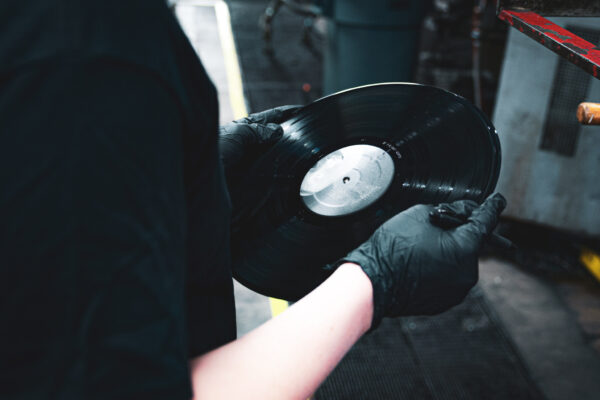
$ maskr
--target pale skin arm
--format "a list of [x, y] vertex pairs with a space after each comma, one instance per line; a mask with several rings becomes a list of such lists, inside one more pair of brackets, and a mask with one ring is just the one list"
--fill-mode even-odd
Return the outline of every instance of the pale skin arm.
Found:
[[373, 298], [371, 282], [358, 265], [348, 263], [341, 266], [321, 285], [283, 313], [239, 339], [191, 360], [191, 373], [195, 400], [206, 399], [306, 399], [315, 392], [318, 387], [351, 347], [370, 328], [373, 311]]

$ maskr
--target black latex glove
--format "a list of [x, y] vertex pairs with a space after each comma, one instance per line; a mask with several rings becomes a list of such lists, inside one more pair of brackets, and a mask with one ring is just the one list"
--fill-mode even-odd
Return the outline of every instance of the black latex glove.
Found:
[[413, 315], [430, 315], [442, 312], [460, 303], [478, 280], [478, 253], [484, 242], [497, 224], [499, 215], [505, 207], [507, 201], [499, 193], [491, 196], [480, 206], [472, 201], [460, 201], [436, 206], [446, 208], [459, 215], [464, 215], [467, 222], [457, 227], [448, 229], [433, 225], [430, 221], [430, 213], [435, 206], [418, 205], [400, 213], [383, 224], [368, 240], [337, 263], [352, 262], [360, 265], [373, 283], [374, 309], [372, 328], [375, 328], [383, 317], [389, 317]]
[[[232, 230], [242, 211], [239, 198], [242, 185], [246, 178], [245, 173], [260, 156], [266, 150], [282, 137], [283, 130], [279, 124], [293, 116], [301, 106], [282, 106], [276, 108], [253, 114], [220, 127], [219, 138], [219, 149], [225, 172], [226, 181], [232, 204]], [[251, 209], [257, 205], [244, 204], [244, 207]]]
[[281, 138], [283, 131], [279, 124], [288, 119], [296, 113], [300, 106], [282, 106], [276, 108], [253, 114], [220, 127], [219, 138], [219, 148], [225, 171], [228, 186], [235, 185], [237, 179], [243, 178], [243, 171], [257, 159], [264, 150]]

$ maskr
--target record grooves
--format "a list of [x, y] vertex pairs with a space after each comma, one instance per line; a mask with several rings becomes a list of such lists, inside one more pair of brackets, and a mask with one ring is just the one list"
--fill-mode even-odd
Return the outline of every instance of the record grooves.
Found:
[[433, 204], [466, 198], [481, 201], [494, 190], [500, 168], [500, 145], [494, 128], [487, 118], [464, 98], [435, 87], [402, 83], [389, 83], [359, 87], [327, 96], [304, 107], [291, 119], [283, 123], [284, 136], [244, 174], [243, 184], [238, 186], [232, 196], [237, 217], [233, 222], [232, 239], [233, 273], [237, 280], [259, 293], [289, 300], [298, 300], [319, 284], [328, 274], [322, 267], [335, 261], [364, 241], [381, 223], [402, 210], [419, 203]]

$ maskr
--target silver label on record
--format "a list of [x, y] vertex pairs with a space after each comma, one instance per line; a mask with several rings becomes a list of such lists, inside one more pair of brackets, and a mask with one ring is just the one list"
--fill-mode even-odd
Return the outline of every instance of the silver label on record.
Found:
[[360, 144], [348, 146], [337, 150], [320, 159], [307, 173], [302, 182], [300, 189], [300, 195], [306, 207], [315, 213], [324, 216], [344, 216], [362, 210], [377, 201], [387, 190], [393, 180], [395, 169], [392, 157], [384, 150], [376, 146]]

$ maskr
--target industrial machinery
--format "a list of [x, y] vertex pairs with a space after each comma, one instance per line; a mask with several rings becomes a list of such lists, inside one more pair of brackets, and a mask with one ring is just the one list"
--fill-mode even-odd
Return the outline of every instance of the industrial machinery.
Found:
[[431, 0], [343, 0], [317, 0], [313, 1], [283, 0], [271, 0], [260, 22], [265, 40], [269, 43], [272, 35], [272, 20], [280, 8], [284, 6], [297, 13], [308, 17], [305, 23], [305, 29], [311, 26], [310, 19], [319, 16], [325, 16], [327, 23], [327, 37], [325, 41], [323, 64], [324, 71], [323, 84], [323, 94], [329, 94], [352, 87], [373, 83], [397, 81], [412, 81], [418, 51], [419, 35], [423, 19], [431, 4]]
[[[581, 101], [600, 99], [600, 81], [594, 78], [600, 78], [600, 18], [590, 18], [591, 15], [600, 16], [600, 3], [596, 1], [509, 1], [499, 1], [499, 17], [516, 28], [509, 36], [493, 120], [499, 132], [503, 150], [503, 167], [497, 189], [511, 199], [505, 215], [518, 219], [586, 235], [600, 235], [600, 186], [596, 183], [600, 167], [599, 126], [582, 126], [575, 115], [578, 105]], [[580, 116], [587, 124], [598, 120], [593, 114], [594, 106], [586, 106], [587, 114], [582, 106]], [[536, 13], [561, 17], [549, 20]], [[543, 46], [564, 57], [558, 57]], [[541, 46], [522, 33], [534, 38]]]

